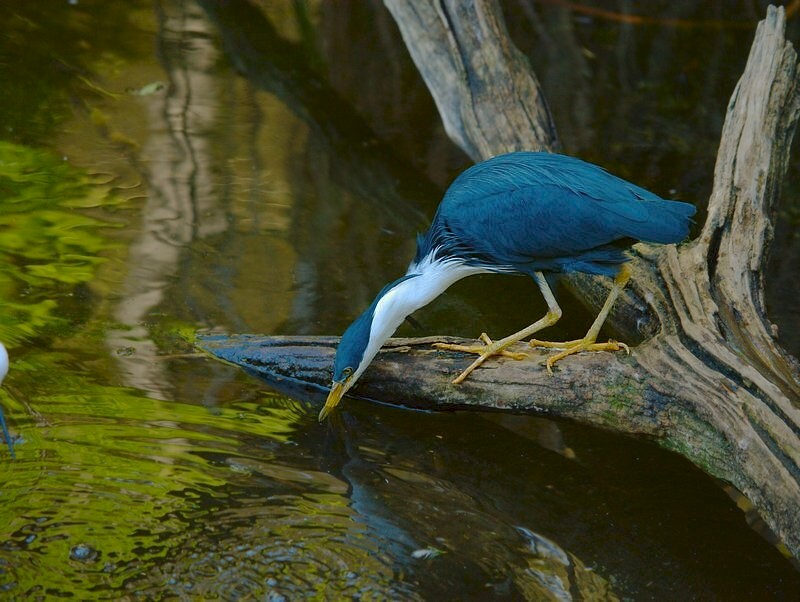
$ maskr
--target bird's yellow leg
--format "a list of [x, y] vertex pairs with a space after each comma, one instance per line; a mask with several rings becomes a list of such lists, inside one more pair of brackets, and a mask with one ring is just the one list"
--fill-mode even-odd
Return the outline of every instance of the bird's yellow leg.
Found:
[[585, 351], [615, 351], [624, 350], [630, 354], [630, 349], [626, 344], [612, 340], [605, 343], [596, 343], [597, 337], [612, 307], [629, 280], [631, 275], [630, 269], [625, 263], [617, 274], [612, 288], [604, 304], [584, 338], [572, 341], [558, 342], [550, 342], [533, 339], [529, 342], [531, 346], [563, 349], [564, 350], [549, 357], [546, 362], [547, 371], [552, 375], [552, 366], [557, 362], [570, 355]]
[[548, 312], [544, 317], [525, 328], [498, 341], [493, 341], [483, 332], [480, 337], [484, 345], [458, 345], [443, 343], [435, 343], [434, 346], [440, 349], [459, 351], [479, 354], [478, 358], [451, 382], [458, 384], [465, 380], [470, 373], [486, 361], [489, 357], [500, 355], [517, 359], [524, 359], [528, 354], [508, 352], [507, 347], [543, 329], [556, 323], [561, 316], [562, 312], [543, 275], [537, 271], [534, 277], [548, 305]]

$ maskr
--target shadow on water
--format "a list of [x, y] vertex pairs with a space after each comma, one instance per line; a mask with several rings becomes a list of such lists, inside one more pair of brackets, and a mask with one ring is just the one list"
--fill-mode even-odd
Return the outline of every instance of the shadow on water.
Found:
[[[278, 395], [232, 367], [195, 355], [188, 340], [200, 328], [284, 334], [339, 333], [382, 285], [406, 268], [417, 229], [465, 158], [449, 144], [389, 16], [378, 1], [343, 7], [299, 2], [262, 5], [171, 0], [112, 4], [85, 0], [44, 8], [35, 3], [1, 8], [7, 34], [0, 39], [0, 70], [17, 85], [0, 89], [0, 339], [9, 346], [13, 366], [0, 396], [17, 443], [17, 460], [0, 460], [0, 592], [15, 598], [338, 599], [786, 599], [800, 593], [800, 574], [746, 523], [746, 517], [714, 482], [686, 463], [643, 442], [528, 417], [469, 413], [425, 414], [352, 401], [327, 425], [315, 421], [321, 399]], [[527, 52], [550, 59], [536, 66], [554, 99], [564, 94], [564, 73], [576, 79], [557, 116], [566, 145], [590, 158], [598, 140], [611, 140], [604, 164], [647, 185], [675, 186], [682, 198], [703, 198], [719, 125], [710, 115], [724, 106], [750, 38], [747, 30], [715, 30], [713, 36], [650, 25], [640, 29], [578, 17], [557, 3], [519, 11], [511, 29]], [[538, 309], [535, 287], [525, 280], [496, 277], [465, 280], [419, 316], [425, 331], [472, 336], [481, 330], [512, 331]], [[667, 87], [677, 77], [692, 102], [652, 106], [645, 100], [647, 86]], [[681, 52], [690, 41], [704, 53], [704, 37], [731, 60], [712, 60], [711, 77]], [[588, 91], [597, 88], [625, 99], [611, 111]], [[575, 308], [564, 334], [581, 333], [587, 317]], [[681, 18], [701, 17], [702, 9], [676, 2]], [[506, 291], [494, 304], [485, 299], [489, 285]], [[681, 78], [665, 64], [695, 65]], [[623, 125], [635, 113], [637, 128]]]

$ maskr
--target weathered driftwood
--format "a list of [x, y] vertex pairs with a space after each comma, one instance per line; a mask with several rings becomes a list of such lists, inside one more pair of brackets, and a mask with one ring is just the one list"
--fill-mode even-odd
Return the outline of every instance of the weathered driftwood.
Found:
[[[390, 338], [349, 397], [419, 409], [444, 410], [475, 408], [525, 412], [570, 419], [626, 434], [643, 435], [659, 439], [668, 437], [668, 426], [675, 422], [692, 422], [683, 405], [675, 405], [672, 397], [661, 392], [649, 382], [632, 357], [621, 354], [595, 353], [580, 354], [560, 364], [552, 377], [541, 365], [548, 354], [519, 343], [510, 349], [528, 353], [528, 358], [520, 361], [500, 359], [489, 362], [458, 386], [450, 384], [471, 359], [462, 354], [438, 351], [431, 346], [435, 342], [471, 343], [471, 340], [451, 337]], [[198, 337], [196, 345], [222, 359], [237, 365], [267, 382], [274, 388], [287, 393], [315, 392], [328, 393], [338, 337], [205, 334]]]
[[[795, 558], [800, 558], [800, 376], [797, 362], [781, 349], [764, 311], [761, 276], [771, 236], [776, 203], [800, 107], [796, 53], [784, 37], [784, 10], [770, 7], [766, 20], [759, 24], [747, 66], [729, 104], [716, 167], [707, 220], [698, 239], [679, 247], [637, 247], [631, 292], [619, 301], [614, 323], [625, 333], [640, 330], [643, 306], [652, 319], [648, 338], [627, 357], [621, 354], [583, 354], [563, 360], [552, 378], [537, 364], [545, 354], [533, 351], [527, 361], [494, 360], [457, 387], [448, 382], [472, 359], [429, 349], [430, 339], [392, 340], [356, 386], [354, 396], [431, 409], [477, 406], [562, 417], [624, 433], [650, 437], [742, 491]], [[442, 23], [436, 27], [427, 2], [388, 3], [409, 45], [425, 45], [426, 52], [413, 53], [418, 65], [434, 55], [432, 72], [421, 68], [442, 112], [472, 104], [480, 128], [464, 125], [472, 116], [450, 119], [447, 131], [475, 157], [515, 148], [553, 148], [548, 127], [532, 127], [529, 141], [518, 129], [516, 143], [499, 131], [522, 123], [523, 117], [496, 117], [495, 126], [485, 120], [495, 96], [484, 94], [465, 96], [489, 83], [480, 69], [465, 66], [457, 77], [436, 78], [436, 69], [461, 69], [456, 61], [478, 65], [488, 23], [499, 38], [505, 36], [497, 4], [476, 0], [457, 10], [448, 2], [438, 3], [434, 14]], [[336, 338], [220, 337], [201, 340], [201, 346], [227, 360], [242, 365], [278, 386], [327, 386]], [[528, 105], [535, 98], [501, 103], [497, 112], [542, 116]], [[493, 63], [520, 59], [506, 38]], [[603, 292], [593, 282], [587, 303], [598, 304]], [[512, 96], [519, 88], [511, 85], [503, 90]], [[438, 93], [437, 87], [451, 88], [447, 94]]]
[[527, 60], [511, 42], [500, 12], [495, 2], [450, 0], [435, 3], [422, 1], [385, 0], [385, 4], [392, 13], [399, 26], [405, 43], [436, 103], [448, 136], [476, 161], [514, 150], [557, 150], [559, 143], [547, 104], [537, 79]]

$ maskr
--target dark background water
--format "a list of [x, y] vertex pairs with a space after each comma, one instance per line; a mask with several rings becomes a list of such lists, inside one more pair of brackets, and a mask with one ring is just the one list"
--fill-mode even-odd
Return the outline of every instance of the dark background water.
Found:
[[[243, 598], [566, 599], [795, 599], [800, 593], [800, 574], [760, 532], [758, 519], [736, 505], [737, 496], [677, 457], [644, 442], [528, 417], [469, 413], [425, 414], [348, 401], [338, 421], [321, 426], [315, 421], [321, 399], [289, 400], [236, 370], [195, 354], [187, 341], [199, 328], [273, 334], [339, 334], [385, 283], [403, 272], [445, 186], [469, 161], [446, 137], [434, 106], [381, 2], [182, 3], [81, 1], [0, 4], [0, 338], [10, 349], [13, 367], [0, 395], [18, 444], [15, 462], [4, 453], [0, 467], [0, 590], [12, 598]], [[510, 32], [541, 78], [566, 152], [596, 162], [661, 194], [694, 202], [704, 209], [725, 107], [743, 67], [763, 2], [711, 2], [504, 3]], [[544, 310], [535, 286], [524, 278], [492, 276], [464, 280], [417, 316], [424, 332], [469, 336], [514, 331]], [[788, 349], [797, 355], [797, 160], [787, 177], [767, 280], [769, 313]], [[554, 337], [582, 335], [592, 317], [567, 299], [567, 312]], [[798, 25], [792, 11], [786, 35], [796, 42]]]

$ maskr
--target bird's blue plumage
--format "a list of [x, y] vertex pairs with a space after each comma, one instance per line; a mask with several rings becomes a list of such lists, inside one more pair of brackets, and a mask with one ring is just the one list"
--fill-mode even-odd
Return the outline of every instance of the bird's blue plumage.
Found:
[[334, 365], [334, 384], [321, 417], [331, 410], [367, 367], [379, 349], [405, 316], [431, 301], [455, 281], [479, 272], [514, 272], [532, 275], [540, 286], [553, 316], [561, 313], [544, 277], [551, 273], [576, 271], [615, 276], [628, 258], [624, 251], [632, 242], [674, 243], [686, 239], [694, 206], [685, 203], [665, 200], [592, 164], [571, 157], [546, 153], [520, 152], [497, 156], [467, 169], [449, 187], [426, 234], [418, 238], [417, 253], [405, 277], [387, 285], [341, 337]]
[[503, 271], [530, 273], [537, 271], [576, 271], [612, 275], [626, 259], [624, 248], [634, 241], [665, 243], [679, 242], [687, 237], [690, 220], [696, 209], [690, 204], [664, 200], [655, 194], [611, 174], [598, 166], [567, 156], [549, 153], [517, 152], [492, 158], [469, 168], [456, 179], [445, 194], [427, 234], [419, 238], [416, 262], [433, 251], [442, 256], [456, 256], [466, 261]]
[[387, 292], [400, 283], [414, 277], [412, 273], [388, 284], [380, 291], [371, 304], [347, 329], [342, 336], [335, 359], [333, 372], [335, 381], [342, 381], [345, 369], [355, 370], [360, 364], [369, 340], [374, 312], [379, 301]]

